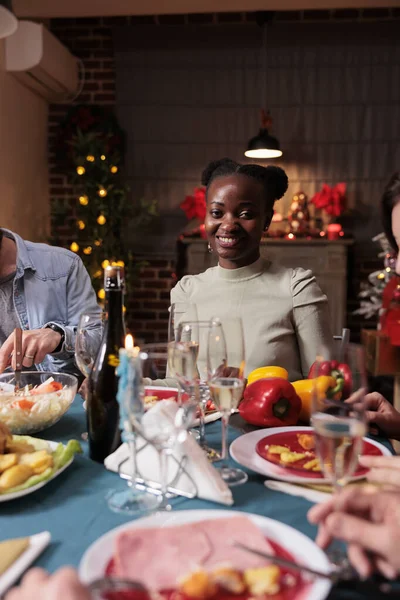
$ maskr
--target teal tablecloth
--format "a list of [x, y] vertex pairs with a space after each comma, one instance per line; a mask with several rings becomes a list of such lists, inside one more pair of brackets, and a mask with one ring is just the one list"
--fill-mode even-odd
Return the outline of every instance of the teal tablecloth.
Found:
[[[109, 530], [130, 520], [109, 510], [104, 497], [111, 488], [124, 487], [126, 483], [101, 465], [91, 461], [87, 455], [87, 444], [83, 443], [84, 455], [76, 457], [72, 465], [61, 475], [41, 489], [25, 497], [5, 503], [0, 503], [0, 539], [31, 535], [46, 530], [50, 531], [52, 538], [51, 544], [35, 563], [51, 571], [67, 564], [77, 567], [84, 552], [92, 542]], [[249, 481], [244, 485], [233, 488], [234, 502], [233, 509], [267, 516], [288, 524], [314, 539], [317, 530], [306, 520], [306, 514], [311, 505], [307, 500], [266, 489], [263, 484], [265, 477], [249, 472]], [[81, 399], [78, 395], [70, 410], [56, 425], [39, 435], [45, 439], [64, 442], [72, 438], [81, 440], [81, 435], [86, 429], [86, 421]], [[174, 510], [215, 508], [224, 509], [222, 505], [195, 499], [191, 500], [179, 498], [173, 501]], [[207, 426], [207, 435], [211, 445], [219, 446], [220, 440], [220, 421]], [[240, 433], [231, 428], [229, 432], [231, 441]]]

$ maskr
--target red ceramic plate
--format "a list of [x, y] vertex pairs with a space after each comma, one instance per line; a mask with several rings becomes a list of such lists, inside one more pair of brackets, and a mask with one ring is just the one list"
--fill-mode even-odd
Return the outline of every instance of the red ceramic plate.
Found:
[[[178, 396], [178, 391], [176, 388], [157, 386], [149, 386], [145, 388], [145, 396], [152, 396], [157, 397], [157, 401], [159, 400], [170, 399], [172, 398], [176, 400]], [[210, 414], [216, 412], [216, 409], [214, 405], [210, 400], [208, 403], [206, 410], [206, 414]], [[183, 398], [188, 397], [186, 394], [183, 394]]]
[[[293, 431], [281, 432], [267, 436], [259, 441], [256, 445], [256, 452], [260, 457], [269, 462], [277, 465], [290, 471], [296, 471], [298, 474], [301, 473], [308, 478], [315, 479], [324, 479], [322, 472], [314, 472], [303, 468], [304, 464], [316, 457], [315, 451], [308, 451], [309, 455], [296, 463], [287, 465], [280, 462], [279, 455], [275, 455], [268, 453], [266, 446], [277, 445], [287, 447], [289, 451], [302, 453], [306, 452], [301, 446], [298, 441], [298, 435], [303, 433], [312, 434], [308, 428], [302, 431], [297, 428]], [[367, 455], [376, 455], [381, 456], [383, 454], [380, 448], [371, 443], [368, 439], [364, 438], [363, 443], [362, 454]], [[367, 473], [369, 469], [359, 466], [353, 476], [356, 477], [361, 477]]]
[[[282, 588], [280, 593], [268, 596], [268, 600], [305, 600], [308, 596], [307, 591], [309, 584], [299, 572], [287, 568], [281, 567], [281, 574]], [[141, 592], [113, 592], [106, 595], [107, 600], [149, 600], [148, 594]], [[249, 594], [234, 594], [220, 590], [209, 600], [250, 600]], [[281, 546], [275, 542], [267, 538], [268, 543], [272, 546], [277, 556], [290, 560], [295, 562], [295, 558]], [[160, 592], [160, 600], [172, 600], [177, 597], [176, 590]], [[115, 576], [115, 566], [114, 561], [112, 558], [107, 565], [105, 576]], [[182, 594], [178, 594], [181, 600], [191, 600]]]

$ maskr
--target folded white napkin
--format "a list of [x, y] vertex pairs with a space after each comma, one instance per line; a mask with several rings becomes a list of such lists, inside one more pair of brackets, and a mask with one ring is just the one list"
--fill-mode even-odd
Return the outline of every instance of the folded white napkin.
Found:
[[331, 494], [329, 492], [325, 492], [313, 489], [302, 485], [294, 484], [272, 480], [267, 480], [263, 483], [267, 488], [275, 491], [279, 491], [287, 494], [295, 496], [302, 497], [313, 503], [318, 503], [326, 501], [330, 498]]
[[[176, 488], [188, 493], [196, 491], [199, 498], [231, 506], [233, 502], [232, 493], [217, 471], [208, 461], [205, 454], [192, 436], [188, 435], [183, 442], [175, 446], [168, 457], [168, 482]], [[142, 438], [138, 437], [137, 442], [137, 456], [138, 476], [149, 481], [160, 482], [159, 459], [157, 451], [150, 444], [146, 444]], [[174, 400], [161, 400], [154, 405], [143, 417], [152, 428], [156, 425], [165, 432], [171, 425], [179, 408]], [[129, 447], [125, 442], [112, 454], [105, 459], [104, 463], [107, 469], [118, 473], [119, 464], [125, 461], [120, 470], [122, 474], [132, 475], [132, 459]], [[178, 466], [183, 456], [186, 456], [185, 469], [191, 479], [183, 473], [178, 480], [174, 480], [178, 471]]]

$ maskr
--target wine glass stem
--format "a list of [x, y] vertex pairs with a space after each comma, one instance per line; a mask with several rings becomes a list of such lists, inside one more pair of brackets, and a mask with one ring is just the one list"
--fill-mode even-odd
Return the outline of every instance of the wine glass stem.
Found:
[[205, 414], [204, 405], [202, 401], [201, 400], [198, 404], [199, 408], [199, 444], [202, 448], [206, 446], [205, 423]]
[[132, 467], [131, 480], [129, 484], [132, 488], [136, 487], [137, 467], [137, 462], [136, 441], [136, 437], [134, 433], [131, 433], [130, 436], [129, 443], [129, 447], [131, 455], [132, 461]]
[[161, 497], [159, 505], [159, 510], [170, 510], [171, 508], [167, 500], [166, 493], [167, 495], [168, 487], [167, 476], [168, 478], [167, 469], [168, 465], [167, 462], [168, 456], [167, 452], [163, 449], [159, 450], [158, 449], [160, 471]]
[[229, 420], [229, 416], [230, 416], [229, 412], [224, 411], [223, 410], [221, 419], [222, 427], [222, 440], [221, 461], [226, 462], [228, 454], [227, 451], [227, 432]]

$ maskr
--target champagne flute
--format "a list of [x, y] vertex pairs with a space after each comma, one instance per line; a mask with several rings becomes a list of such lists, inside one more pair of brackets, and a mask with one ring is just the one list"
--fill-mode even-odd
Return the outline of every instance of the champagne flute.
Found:
[[[79, 391], [86, 403], [87, 382], [101, 344], [103, 333], [105, 316], [105, 312], [88, 312], [80, 315], [78, 326], [76, 331], [75, 346], [75, 361], [78, 367], [85, 379]], [[88, 433], [85, 432], [80, 435], [84, 441], [88, 441]]]
[[177, 340], [179, 325], [182, 321], [197, 321], [198, 319], [197, 308], [195, 304], [193, 304], [182, 302], [171, 303], [169, 314], [168, 335], [168, 342], [172, 342]]
[[[363, 445], [363, 438], [367, 430], [365, 410], [365, 395], [367, 387], [367, 379], [363, 347], [352, 344], [348, 344], [346, 348], [341, 348], [340, 363], [347, 365], [348, 370], [351, 374], [351, 382], [346, 382], [344, 378], [338, 385], [332, 380], [333, 391], [325, 390], [326, 386], [321, 386], [318, 381], [318, 376], [326, 375], [322, 358], [318, 357], [314, 375], [311, 424], [314, 429], [316, 449], [323, 473], [331, 482], [335, 495], [339, 494], [354, 473]], [[340, 542], [332, 541], [327, 553], [330, 561], [342, 570], [351, 568], [346, 554]], [[335, 387], [343, 387], [341, 391], [335, 393]]]
[[[159, 499], [158, 510], [172, 510], [167, 498], [168, 482], [168, 466], [167, 459], [175, 444], [183, 442], [186, 438], [188, 429], [192, 426], [196, 411], [196, 403], [189, 397], [185, 397], [179, 404], [171, 400], [160, 401], [153, 407], [146, 412], [131, 411], [130, 420], [133, 430], [156, 449], [159, 457], [161, 491]], [[175, 366], [177, 375], [182, 377], [193, 372], [194, 368], [193, 355], [186, 345], [181, 345], [171, 342], [167, 344], [149, 344], [143, 347], [139, 354], [139, 367], [141, 371], [142, 395], [144, 395], [144, 387], [147, 379], [165, 379], [169, 357]]]
[[338, 391], [332, 388], [325, 389], [319, 384], [318, 375], [324, 375], [323, 358], [318, 358], [315, 373], [313, 391], [311, 423], [314, 429], [316, 449], [324, 475], [331, 480], [335, 492], [339, 492], [346, 485], [356, 469], [359, 455], [363, 446], [363, 438], [367, 430], [365, 410], [365, 395], [367, 387], [367, 380], [363, 347], [353, 344], [349, 344], [343, 353], [343, 363], [347, 365], [351, 373], [351, 385], [345, 385], [343, 379], [343, 389]]
[[186, 345], [196, 357], [196, 373], [191, 385], [186, 386], [186, 391], [192, 394], [196, 393], [198, 402], [199, 414], [199, 444], [206, 453], [210, 461], [220, 460], [219, 455], [211, 448], [207, 445], [205, 430], [205, 410], [210, 399], [210, 392], [207, 380], [208, 376], [207, 365], [207, 356], [208, 334], [210, 325], [210, 321], [183, 321], [179, 325], [176, 335], [176, 341]]
[[208, 380], [211, 396], [222, 415], [222, 458], [223, 464], [218, 468], [224, 481], [231, 487], [245, 483], [249, 476], [241, 469], [230, 467], [227, 463], [228, 454], [227, 437], [227, 430], [230, 416], [237, 407], [242, 397], [244, 386], [245, 352], [242, 319], [212, 319], [209, 329], [207, 357]]
[[75, 348], [75, 360], [78, 367], [84, 377], [88, 378], [92, 368], [100, 346], [103, 332], [104, 313], [99, 312], [81, 313], [76, 333]]

